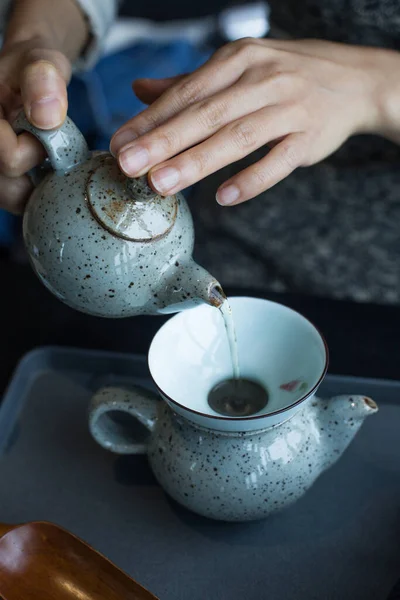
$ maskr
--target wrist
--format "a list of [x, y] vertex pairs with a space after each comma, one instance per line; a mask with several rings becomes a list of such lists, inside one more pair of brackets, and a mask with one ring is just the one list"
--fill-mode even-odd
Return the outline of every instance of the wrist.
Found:
[[371, 104], [373, 117], [371, 120], [371, 125], [366, 133], [372, 133], [382, 136], [395, 142], [400, 144], [400, 53], [395, 51], [387, 50], [375, 50], [376, 55], [373, 64], [370, 68], [371, 92]]
[[13, 10], [5, 33], [4, 44], [4, 49], [16, 44], [25, 43], [34, 46], [57, 50], [63, 54], [72, 62], [81, 54], [88, 42], [89, 30], [86, 18], [75, 0], [34, 0], [14, 0]]

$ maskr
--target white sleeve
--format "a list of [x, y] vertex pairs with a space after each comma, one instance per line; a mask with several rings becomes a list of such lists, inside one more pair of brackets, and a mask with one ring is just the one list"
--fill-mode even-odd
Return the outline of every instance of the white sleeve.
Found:
[[74, 66], [76, 70], [84, 70], [89, 68], [95, 64], [101, 54], [105, 41], [106, 36], [117, 15], [118, 7], [122, 0], [75, 0], [85, 15], [88, 21], [91, 37], [89, 43], [82, 56], [76, 62]]
[[[118, 8], [122, 0], [74, 0], [80, 8], [87, 19], [91, 36], [87, 47], [82, 55], [76, 62], [74, 66], [75, 70], [84, 70], [89, 68], [95, 64], [101, 54], [105, 41], [106, 36], [117, 15]], [[6, 20], [12, 5], [12, 0], [0, 0], [0, 34], [4, 31]]]

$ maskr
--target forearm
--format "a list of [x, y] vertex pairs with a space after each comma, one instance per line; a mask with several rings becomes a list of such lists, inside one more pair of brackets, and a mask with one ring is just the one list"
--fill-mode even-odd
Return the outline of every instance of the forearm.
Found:
[[400, 145], [400, 52], [392, 51], [383, 51], [379, 57], [383, 76], [378, 81], [376, 88], [376, 102], [380, 117], [380, 123], [377, 133]]
[[400, 145], [400, 52], [382, 48], [344, 45], [337, 45], [337, 52], [333, 55], [335, 59], [349, 66], [353, 71], [350, 81], [354, 87], [353, 96], [359, 98], [359, 106], [356, 127], [352, 133], [372, 134], [384, 137]]
[[71, 62], [75, 61], [87, 44], [89, 35], [88, 25], [84, 14], [74, 0], [14, 0], [10, 18], [5, 32], [4, 47], [17, 43], [36, 39], [49, 46], [61, 52], [69, 58]]

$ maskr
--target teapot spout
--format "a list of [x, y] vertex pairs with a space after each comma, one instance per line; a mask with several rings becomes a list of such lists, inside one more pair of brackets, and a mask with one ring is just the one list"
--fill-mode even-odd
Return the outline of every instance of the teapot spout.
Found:
[[360, 395], [342, 395], [326, 400], [319, 400], [314, 405], [317, 411], [318, 415], [317, 419], [320, 426], [321, 436], [324, 440], [327, 450], [323, 457], [323, 468], [327, 468], [335, 463], [336, 461], [347, 448], [358, 431], [366, 417], [375, 414], [378, 410], [378, 406], [371, 398]]
[[159, 307], [157, 312], [164, 314], [170, 314], [182, 311], [204, 303], [218, 308], [225, 301], [226, 297], [220, 284], [209, 272], [191, 259], [187, 261], [177, 261], [172, 265], [168, 266], [167, 270], [161, 273], [160, 281], [155, 295]]
[[321, 410], [323, 420], [330, 422], [342, 422], [353, 427], [352, 422], [362, 422], [366, 417], [378, 411], [378, 406], [372, 399], [366, 396], [358, 395], [341, 395], [332, 398], [323, 403], [323, 410]]

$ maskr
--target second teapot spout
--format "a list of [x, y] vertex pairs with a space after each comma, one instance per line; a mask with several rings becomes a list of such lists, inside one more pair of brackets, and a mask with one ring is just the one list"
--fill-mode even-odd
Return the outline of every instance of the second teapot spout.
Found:
[[351, 442], [367, 416], [374, 414], [378, 411], [378, 407], [374, 401], [368, 397], [360, 395], [340, 395], [327, 400], [319, 400], [313, 404], [316, 411], [321, 437], [325, 439], [325, 445], [326, 451], [322, 457], [322, 464], [323, 470], [335, 463]]
[[226, 298], [224, 293], [220, 284], [210, 273], [193, 261], [193, 258], [185, 261], [177, 261], [166, 269], [161, 275], [157, 291], [154, 295], [159, 307], [158, 312], [162, 314], [169, 314], [179, 312], [203, 303], [218, 307], [222, 305]]

